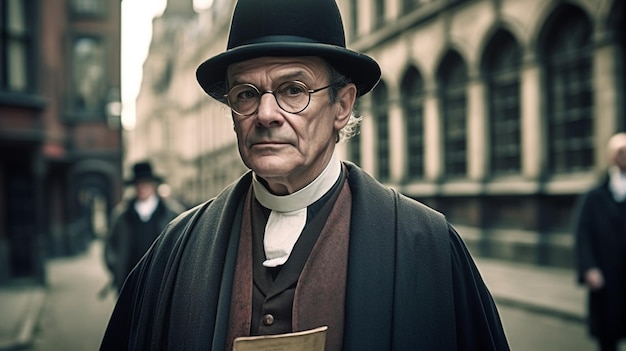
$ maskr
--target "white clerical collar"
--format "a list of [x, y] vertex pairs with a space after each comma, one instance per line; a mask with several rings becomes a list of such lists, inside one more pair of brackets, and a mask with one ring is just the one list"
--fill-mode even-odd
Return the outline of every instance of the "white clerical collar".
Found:
[[253, 178], [253, 188], [255, 196], [259, 203], [270, 210], [282, 212], [289, 212], [305, 208], [321, 198], [324, 194], [330, 190], [341, 174], [341, 163], [334, 152], [332, 158], [322, 173], [312, 182], [300, 190], [292, 194], [279, 196], [271, 193], [264, 186], [257, 178], [256, 173]]
[[154, 194], [142, 201], [136, 199], [134, 207], [136, 211], [143, 222], [147, 222], [150, 219], [158, 204], [158, 197]]
[[263, 241], [266, 259], [262, 264], [267, 267], [276, 267], [286, 263], [306, 223], [307, 213], [307, 207], [319, 199], [331, 189], [341, 174], [341, 164], [337, 157], [333, 154], [332, 158], [321, 174], [312, 182], [302, 189], [292, 194], [282, 196], [278, 196], [270, 193], [255, 175], [252, 182], [255, 196], [261, 205], [271, 210], [265, 229]]

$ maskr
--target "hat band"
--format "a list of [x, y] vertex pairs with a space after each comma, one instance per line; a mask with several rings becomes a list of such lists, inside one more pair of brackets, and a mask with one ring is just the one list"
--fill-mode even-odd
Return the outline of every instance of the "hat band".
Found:
[[320, 42], [305, 37], [284, 35], [273, 35], [271, 36], [266, 36], [254, 38], [253, 40], [245, 41], [238, 44], [237, 46], [241, 46], [254, 44], [277, 43], [315, 43], [320, 44]]

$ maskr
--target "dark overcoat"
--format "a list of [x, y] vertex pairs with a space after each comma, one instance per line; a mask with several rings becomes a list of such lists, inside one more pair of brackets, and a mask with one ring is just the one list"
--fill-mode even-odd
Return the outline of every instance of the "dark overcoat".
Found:
[[133, 211], [135, 218], [137, 215], [134, 209], [135, 199], [131, 199], [121, 202], [115, 207], [111, 213], [109, 224], [111, 228], [105, 239], [104, 252], [105, 263], [113, 278], [112, 285], [119, 290], [127, 276], [137, 262], [133, 260], [133, 240], [140, 240], [153, 242], [167, 225], [178, 215], [185, 210], [182, 205], [172, 200], [160, 198], [158, 205], [150, 221], [154, 221], [154, 227], [158, 229], [151, 233], [137, 233], [128, 211]]
[[[353, 164], [346, 163], [352, 202], [345, 309], [343, 351], [384, 350], [469, 350], [484, 351], [509, 349], [495, 304], [463, 242], [441, 214], [380, 184]], [[244, 196], [250, 187], [251, 173], [247, 174], [212, 200], [183, 214], [171, 223], [127, 280], [109, 323], [100, 350], [223, 350], [226, 342], [232, 284]], [[330, 310], [334, 306], [319, 306]]]
[[575, 219], [577, 281], [582, 284], [584, 272], [593, 267], [597, 267], [603, 272], [605, 279], [605, 288], [595, 292], [589, 291], [588, 300], [588, 323], [590, 334], [595, 337], [626, 337], [626, 202], [616, 202], [608, 188], [608, 177], [598, 185], [579, 198]]

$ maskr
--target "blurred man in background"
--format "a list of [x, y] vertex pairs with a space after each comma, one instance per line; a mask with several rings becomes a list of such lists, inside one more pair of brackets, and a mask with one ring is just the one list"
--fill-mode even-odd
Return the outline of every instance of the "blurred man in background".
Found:
[[174, 201], [159, 196], [157, 192], [158, 185], [162, 182], [162, 177], [153, 174], [151, 162], [140, 162], [133, 165], [133, 177], [125, 183], [134, 186], [135, 193], [134, 197], [117, 205], [112, 212], [110, 222], [110, 231], [106, 238], [104, 255], [107, 267], [113, 276], [112, 284], [119, 292], [127, 275], [137, 263], [157, 237], [170, 221], [183, 211], [182, 206]]
[[620, 339], [626, 337], [626, 133], [618, 133], [609, 140], [608, 145], [609, 168], [606, 176], [600, 184], [580, 198], [575, 219], [576, 240], [577, 276], [578, 282], [585, 285], [589, 289], [588, 310], [589, 333], [597, 340], [601, 351], [617, 351]]

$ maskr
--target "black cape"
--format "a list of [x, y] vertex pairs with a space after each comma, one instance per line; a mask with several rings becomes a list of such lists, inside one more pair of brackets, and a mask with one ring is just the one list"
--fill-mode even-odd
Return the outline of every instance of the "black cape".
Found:
[[[352, 192], [352, 211], [345, 309], [344, 351], [381, 350], [469, 350], [484, 351], [509, 349], [495, 304], [462, 240], [441, 214], [382, 185], [351, 163], [345, 163], [349, 171], [348, 182]], [[251, 174], [247, 173], [214, 199], [183, 214], [172, 222], [128, 278], [110, 320], [100, 350], [223, 350], [226, 340], [232, 284], [244, 196], [250, 187]]]

